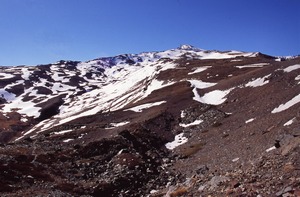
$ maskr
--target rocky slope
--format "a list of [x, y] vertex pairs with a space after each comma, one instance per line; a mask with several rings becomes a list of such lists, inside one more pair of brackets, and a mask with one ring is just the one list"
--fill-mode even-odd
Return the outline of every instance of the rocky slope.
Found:
[[221, 52], [201, 50], [188, 45], [184, 45], [178, 48], [161, 52], [150, 52], [138, 54], [129, 54], [97, 59], [86, 62], [62, 61], [52, 64], [32, 67], [22, 66], [0, 68], [0, 122], [2, 126], [0, 130], [0, 190], [1, 196], [210, 196], [300, 196], [300, 136], [298, 111], [300, 104], [300, 57], [277, 58], [259, 53], [248, 53], [236, 51]]

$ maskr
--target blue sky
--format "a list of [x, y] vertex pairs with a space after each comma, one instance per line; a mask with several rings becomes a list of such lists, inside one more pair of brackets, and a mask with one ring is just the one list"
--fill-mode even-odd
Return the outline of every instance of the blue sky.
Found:
[[300, 0], [209, 0], [47, 0], [0, 0], [0, 65], [33, 65], [51, 63], [61, 59], [83, 61], [104, 56], [111, 56], [126, 53], [137, 53], [147, 51], [158, 51], [175, 48], [182, 44], [190, 44], [203, 49], [231, 50], [230, 49], [254, 52], [258, 51], [268, 54], [278, 56], [296, 55], [300, 54], [300, 14], [299, 10]]

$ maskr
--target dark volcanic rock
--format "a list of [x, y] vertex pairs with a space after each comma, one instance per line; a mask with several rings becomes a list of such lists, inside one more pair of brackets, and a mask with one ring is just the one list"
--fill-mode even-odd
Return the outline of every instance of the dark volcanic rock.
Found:
[[63, 98], [63, 96], [60, 96], [50, 99], [45, 103], [40, 104], [37, 106], [42, 106], [42, 109], [40, 115], [38, 119], [38, 121], [41, 121], [49, 118], [59, 113], [59, 108], [64, 102], [62, 98]]

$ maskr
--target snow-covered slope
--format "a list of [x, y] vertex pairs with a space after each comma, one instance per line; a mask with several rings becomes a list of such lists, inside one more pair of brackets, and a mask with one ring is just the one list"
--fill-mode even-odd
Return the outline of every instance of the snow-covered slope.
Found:
[[0, 86], [0, 91], [3, 102], [3, 106], [0, 110], [4, 116], [9, 117], [10, 113], [15, 112], [19, 113], [23, 122], [33, 118], [42, 121], [24, 134], [28, 134], [35, 130], [43, 131], [50, 128], [55, 125], [59, 125], [84, 116], [91, 115], [101, 112], [114, 111], [122, 108], [129, 104], [135, 103], [145, 98], [155, 90], [174, 84], [174, 81], [166, 81], [158, 80], [157, 77], [160, 72], [170, 69], [175, 69], [177, 66], [176, 60], [181, 58], [196, 59], [223, 59], [239, 57], [255, 57], [258, 53], [247, 53], [236, 51], [223, 52], [217, 51], [207, 51], [199, 49], [189, 45], [182, 45], [181, 47], [160, 52], [146, 52], [138, 54], [126, 54], [113, 57], [101, 58], [85, 62], [62, 61], [52, 64], [33, 67], [20, 66], [18, 67], [1, 68], [0, 73], [0, 79], [2, 82]]

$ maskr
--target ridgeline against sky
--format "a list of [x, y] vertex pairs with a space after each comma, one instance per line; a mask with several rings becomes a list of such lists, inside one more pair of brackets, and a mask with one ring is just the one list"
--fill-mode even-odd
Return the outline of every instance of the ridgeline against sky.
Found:
[[29, 0], [24, 1], [14, 0], [1, 0], [0, 13], [0, 27], [1, 31], [0, 42], [0, 65], [34, 65], [55, 62], [60, 59], [69, 60], [78, 60], [82, 61], [104, 56], [111, 56], [126, 53], [137, 53], [145, 51], [159, 51], [176, 47], [182, 44], [190, 44], [204, 49], [256, 51], [276, 56], [300, 55], [300, 1], [296, 0], [283, 1], [277, 0], [267, 0], [261, 1], [257, 0], [247, 1], [229, 0], [225, 1], [213, 0], [200, 1], [196, 0], [167, 0], [161, 1], [155, 0], [149, 1], [131, 0], [127, 1], [119, 0], [108, 1], [88, 0], [53, 0], [49, 1]]

